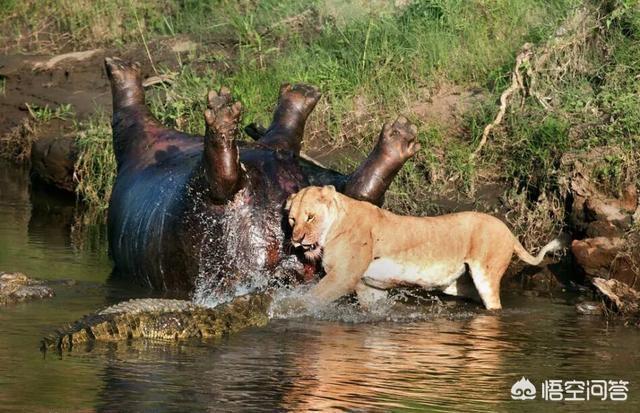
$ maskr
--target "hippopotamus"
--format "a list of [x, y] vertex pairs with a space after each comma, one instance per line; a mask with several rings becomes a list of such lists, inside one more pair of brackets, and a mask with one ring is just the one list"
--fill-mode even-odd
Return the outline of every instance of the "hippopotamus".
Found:
[[225, 87], [208, 93], [204, 136], [195, 136], [164, 127], [146, 106], [140, 64], [107, 57], [105, 64], [112, 91], [113, 105], [112, 131], [117, 173], [108, 209], [108, 230], [109, 248], [116, 273], [177, 298], [224, 301], [244, 293], [265, 288], [272, 284], [309, 281], [318, 274], [315, 264], [305, 260], [304, 255], [291, 246], [290, 234], [283, 207], [288, 196], [309, 185], [332, 185], [339, 191], [353, 198], [382, 205], [385, 193], [401, 166], [419, 150], [415, 127], [402, 117], [385, 124], [371, 153], [353, 173], [345, 175], [324, 167], [301, 154], [305, 123], [321, 96], [315, 87], [302, 84], [286, 84], [281, 87], [271, 124], [266, 128], [251, 126], [245, 130], [252, 140], [242, 140], [240, 127], [242, 107]]

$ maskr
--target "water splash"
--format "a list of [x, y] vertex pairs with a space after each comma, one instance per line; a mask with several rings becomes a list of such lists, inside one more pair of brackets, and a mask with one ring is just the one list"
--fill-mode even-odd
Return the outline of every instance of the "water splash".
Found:
[[392, 290], [388, 296], [367, 308], [360, 306], [356, 300], [348, 297], [322, 307], [313, 307], [309, 305], [307, 293], [311, 286], [299, 286], [291, 288], [282, 288], [273, 292], [274, 297], [269, 316], [273, 319], [288, 319], [311, 318], [316, 320], [333, 321], [352, 323], [395, 322], [409, 322], [431, 320], [438, 318], [459, 319], [469, 318], [478, 314], [480, 310], [477, 306], [461, 301], [443, 301], [436, 296], [432, 296], [412, 290], [404, 289]]
[[205, 212], [200, 215], [204, 230], [201, 236], [199, 264], [199, 272], [195, 285], [193, 300], [198, 304], [212, 307], [242, 295], [264, 288], [268, 285], [270, 277], [266, 268], [268, 240], [268, 232], [264, 231], [265, 225], [265, 218], [258, 214], [255, 207], [250, 203], [248, 190], [244, 189], [238, 192], [232, 201], [225, 205], [224, 211], [219, 217]]

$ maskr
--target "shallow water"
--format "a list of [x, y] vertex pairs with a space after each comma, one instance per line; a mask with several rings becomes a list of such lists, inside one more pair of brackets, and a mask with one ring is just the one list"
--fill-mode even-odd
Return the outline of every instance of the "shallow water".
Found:
[[[107, 282], [111, 268], [105, 253], [104, 232], [98, 227], [82, 232], [74, 225], [74, 203], [37, 190], [30, 191], [26, 171], [0, 164], [0, 271], [22, 271], [37, 278], [77, 280], [77, 284], [56, 286], [57, 296], [52, 299], [0, 308], [0, 410], [15, 411], [271, 411], [275, 410], [442, 411], [640, 411], [640, 330], [619, 325], [608, 325], [598, 318], [577, 316], [570, 295], [547, 298], [529, 298], [515, 294], [505, 294], [505, 311], [496, 316], [480, 311], [448, 312], [419, 321], [403, 315], [404, 321], [350, 322], [363, 316], [350, 310], [325, 314], [323, 319], [276, 320], [264, 328], [250, 329], [220, 341], [173, 344], [147, 341], [96, 345], [89, 351], [75, 351], [60, 355], [39, 353], [39, 339], [56, 327], [92, 311], [125, 298], [148, 295], [146, 291]], [[579, 401], [543, 401], [540, 397], [540, 384], [547, 379], [577, 380], [622, 379], [630, 381], [627, 402]], [[510, 387], [524, 375], [539, 389], [536, 401], [511, 401]]]

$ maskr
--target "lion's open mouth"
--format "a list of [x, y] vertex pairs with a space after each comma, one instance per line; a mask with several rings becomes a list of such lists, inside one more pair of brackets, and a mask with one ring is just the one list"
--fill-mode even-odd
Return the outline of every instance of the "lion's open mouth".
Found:
[[304, 252], [305, 257], [310, 260], [318, 260], [322, 255], [322, 248], [318, 243], [314, 243], [312, 244], [306, 244], [302, 245], [302, 248]]
[[302, 247], [305, 251], [316, 250], [314, 249], [318, 248], [318, 244], [316, 243], [312, 243], [314, 244], [303, 244]]

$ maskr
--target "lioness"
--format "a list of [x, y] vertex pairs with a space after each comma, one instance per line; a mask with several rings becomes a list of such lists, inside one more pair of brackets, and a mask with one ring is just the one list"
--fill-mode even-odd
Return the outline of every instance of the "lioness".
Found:
[[469, 296], [470, 292], [461, 281], [461, 276], [469, 273], [478, 293], [486, 308], [492, 310], [501, 309], [500, 292], [500, 281], [509, 264], [514, 250], [520, 259], [531, 265], [538, 265], [546, 253], [562, 248], [558, 238], [545, 245], [536, 257], [528, 253], [503, 222], [489, 215], [475, 212], [463, 212], [434, 217], [399, 216], [369, 203], [355, 200], [337, 192], [333, 186], [305, 188], [289, 197], [285, 205], [292, 230], [293, 247], [302, 247], [308, 259], [317, 260], [321, 258], [326, 274], [309, 292], [313, 305], [328, 303], [354, 291], [358, 294], [359, 301], [367, 303], [377, 296], [376, 292], [400, 285], [415, 285], [431, 290], [440, 290], [447, 294]]

